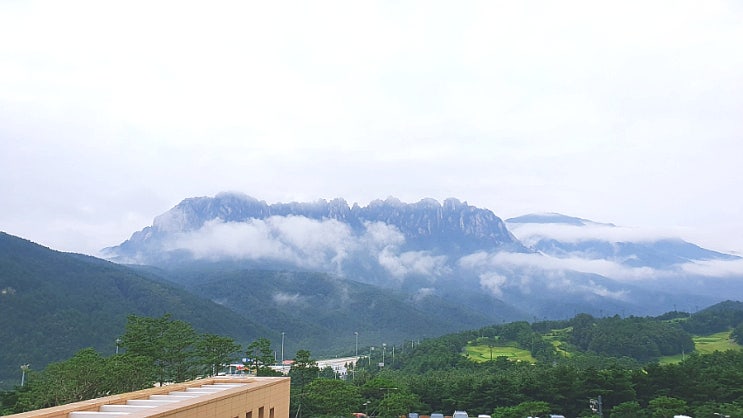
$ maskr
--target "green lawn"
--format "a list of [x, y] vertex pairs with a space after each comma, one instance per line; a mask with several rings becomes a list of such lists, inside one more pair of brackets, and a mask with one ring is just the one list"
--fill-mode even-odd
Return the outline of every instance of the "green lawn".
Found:
[[730, 331], [726, 331], [706, 336], [702, 336], [694, 337], [695, 351], [701, 354], [707, 354], [716, 351], [724, 351], [733, 349], [737, 350], [741, 349], [741, 346], [734, 342], [730, 337]]
[[[536, 363], [536, 359], [534, 359], [528, 351], [517, 347], [515, 343], [504, 343], [491, 347], [486, 344], [471, 344], [466, 347], [466, 353], [471, 360], [478, 362], [490, 361], [491, 357], [491, 348], [492, 350], [492, 359], [499, 357], [505, 357], [512, 361], [525, 361], [531, 363]], [[743, 347], [730, 339], [730, 330], [718, 333], [704, 336], [694, 336], [695, 352], [702, 354], [708, 354], [715, 351], [738, 350], [743, 349]], [[544, 336], [545, 339], [551, 342], [558, 352], [565, 356], [570, 356], [570, 351], [566, 349], [564, 341], [569, 329], [555, 330]], [[666, 356], [659, 359], [660, 364], [678, 363], [682, 361], [684, 357], [691, 353], [684, 353], [672, 356]]]
[[571, 355], [570, 351], [565, 349], [566, 344], [565, 341], [567, 341], [572, 330], [572, 327], [561, 329], [553, 329], [547, 334], [543, 338], [551, 343], [557, 352], [561, 355], [565, 357], [569, 357]]
[[[702, 354], [708, 354], [715, 351], [738, 350], [743, 348], [741, 346], [730, 339], [730, 331], [726, 331], [704, 336], [694, 336], [693, 339], [695, 346], [695, 352]], [[683, 360], [684, 354], [679, 354], [672, 356], [666, 356], [659, 359], [659, 364], [677, 363]]]
[[[537, 362], [531, 355], [529, 351], [516, 347], [514, 342], [514, 345], [500, 345], [492, 347], [492, 359], [494, 360], [498, 357], [506, 357], [512, 361], [524, 361], [532, 363]], [[471, 360], [478, 362], [490, 361], [491, 357], [491, 347], [487, 345], [467, 345], [466, 350], [467, 354]]]

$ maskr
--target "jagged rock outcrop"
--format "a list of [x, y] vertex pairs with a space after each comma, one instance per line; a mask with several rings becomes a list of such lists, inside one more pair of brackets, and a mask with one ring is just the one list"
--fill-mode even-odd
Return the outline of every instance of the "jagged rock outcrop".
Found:
[[268, 219], [272, 217], [301, 217], [317, 221], [334, 220], [345, 225], [356, 234], [363, 234], [367, 224], [382, 223], [394, 228], [404, 236], [403, 249], [432, 251], [456, 256], [479, 250], [490, 251], [502, 248], [512, 251], [524, 251], [523, 247], [508, 230], [504, 222], [489, 210], [475, 207], [453, 198], [447, 199], [442, 204], [433, 199], [424, 199], [417, 203], [408, 204], [392, 197], [371, 202], [368, 206], [350, 205], [343, 199], [323, 200], [304, 203], [297, 202], [270, 204], [246, 195], [234, 193], [222, 193], [212, 197], [187, 198], [167, 212], [154, 218], [153, 224], [133, 234], [131, 238], [118, 246], [103, 249], [106, 257], [113, 260], [148, 263], [167, 258], [167, 253], [175, 250], [167, 244], [169, 237], [198, 230], [210, 222], [241, 223]]

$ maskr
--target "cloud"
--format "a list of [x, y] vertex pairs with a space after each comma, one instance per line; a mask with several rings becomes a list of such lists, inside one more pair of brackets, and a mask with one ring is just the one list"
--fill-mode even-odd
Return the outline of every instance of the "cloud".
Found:
[[365, 222], [364, 225], [365, 230], [360, 240], [360, 242], [369, 247], [380, 249], [389, 245], [398, 246], [404, 244], [405, 238], [402, 232], [397, 227], [381, 222]]
[[401, 278], [410, 275], [439, 276], [451, 270], [447, 265], [447, 256], [436, 256], [427, 251], [413, 251], [396, 254], [393, 246], [387, 246], [379, 254], [377, 258], [380, 265], [396, 278]]
[[[469, 2], [453, 8], [449, 2], [329, 2], [287, 5], [280, 2], [221, 2], [206, 8], [197, 3], [73, 1], [39, 7], [33, 2], [0, 2], [0, 38], [15, 41], [0, 43], [0, 138], [0, 165], [5, 169], [0, 191], [5, 200], [0, 219], [3, 228], [64, 250], [89, 251], [108, 246], [133, 232], [171, 202], [234, 187], [273, 200], [344, 196], [361, 202], [392, 194], [405, 198], [458, 196], [484, 207], [519, 213], [525, 210], [579, 211], [603, 217], [702, 227], [716, 217], [723, 220], [724, 249], [741, 247], [729, 227], [739, 217], [742, 198], [732, 191], [741, 183], [739, 125], [741, 102], [741, 7], [733, 0], [699, 5], [695, 2]], [[62, 211], [79, 206], [97, 208], [96, 217], [85, 213], [61, 216]]]
[[736, 259], [734, 260], [703, 260], [682, 264], [681, 269], [682, 271], [690, 275], [695, 275], [711, 277], [728, 277], [743, 278], [743, 259]]
[[[613, 291], [593, 280], [584, 280], [573, 278], [566, 274], [569, 269], [563, 269], [558, 266], [546, 263], [541, 265], [529, 264], [521, 264], [522, 260], [518, 260], [514, 263], [501, 256], [496, 258], [490, 259], [492, 268], [505, 268], [510, 271], [508, 275], [496, 270], [490, 270], [479, 274], [480, 286], [497, 298], [503, 297], [504, 293], [509, 289], [516, 289], [523, 294], [527, 295], [537, 290], [557, 291], [578, 294], [590, 294], [624, 301], [628, 295], [628, 290], [617, 290]], [[473, 264], [472, 259], [464, 263], [474, 268], [477, 263]]]
[[280, 305], [295, 305], [303, 302], [303, 297], [298, 294], [291, 294], [283, 292], [276, 292], [272, 297], [273, 303]]
[[297, 259], [296, 254], [293, 253], [291, 248], [275, 236], [275, 231], [269, 222], [257, 220], [241, 223], [227, 223], [218, 218], [207, 222], [198, 230], [175, 234], [172, 239], [164, 244], [165, 250], [186, 250], [191, 252], [195, 258], [200, 259], [242, 258], [253, 259]]
[[175, 234], [173, 238], [165, 244], [167, 250], [188, 250], [196, 259], [227, 259], [266, 260], [290, 263], [300, 267], [328, 271], [343, 275], [344, 262], [353, 257], [370, 256], [377, 259], [380, 265], [396, 278], [401, 279], [409, 275], [439, 276], [449, 271], [446, 256], [435, 255], [425, 251], [414, 251], [400, 252], [400, 246], [406, 242], [403, 234], [395, 227], [379, 222], [366, 222], [362, 232], [357, 234], [347, 225], [334, 219], [316, 220], [298, 216], [273, 216], [264, 220], [252, 219], [245, 222], [225, 222], [220, 219], [210, 220], [197, 230]]
[[498, 297], [502, 297], [503, 293], [502, 287], [507, 284], [508, 278], [502, 275], [495, 272], [487, 272], [489, 273], [484, 273], [479, 276], [480, 282], [481, 287], [491, 292], [494, 296]]
[[437, 289], [433, 288], [427, 287], [425, 288], [421, 288], [416, 291], [413, 295], [413, 300], [416, 302], [420, 302], [424, 300], [430, 296], [435, 295]]
[[620, 227], [606, 224], [592, 223], [581, 226], [561, 224], [515, 223], [509, 223], [508, 228], [518, 239], [528, 246], [534, 245], [538, 241], [545, 238], [568, 243], [577, 243], [585, 241], [596, 240], [611, 242], [653, 242], [665, 239], [678, 238], [677, 234], [668, 229]]
[[225, 258], [259, 260], [273, 260], [292, 263], [305, 268], [338, 269], [350, 251], [354, 251], [359, 246], [348, 226], [335, 220], [324, 220], [320, 221], [296, 216], [282, 217], [274, 216], [264, 220], [254, 219], [244, 222], [225, 222], [220, 219], [215, 219], [207, 222], [197, 230], [175, 234], [173, 238], [165, 244], [167, 250], [189, 250], [195, 258], [210, 259], [220, 259]]
[[573, 271], [599, 275], [620, 281], [635, 281], [665, 277], [674, 273], [654, 269], [647, 267], [629, 267], [613, 261], [600, 259], [587, 259], [575, 257], [567, 258], [558, 258], [536, 253], [514, 253], [506, 252], [492, 253], [478, 252], [461, 258], [458, 262], [461, 267], [473, 270], [493, 269], [529, 271], [537, 273], [547, 271]]

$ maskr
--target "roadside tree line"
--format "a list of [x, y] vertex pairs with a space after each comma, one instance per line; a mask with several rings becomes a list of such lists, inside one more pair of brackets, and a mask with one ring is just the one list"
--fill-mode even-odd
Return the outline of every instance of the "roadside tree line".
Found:
[[198, 334], [191, 325], [167, 314], [160, 317], [128, 316], [124, 334], [117, 341], [117, 354], [105, 357], [92, 348], [82, 349], [68, 360], [50, 364], [41, 371], [29, 370], [23, 386], [10, 391], [0, 393], [0, 415], [44, 408], [114, 394], [138, 390], [169, 382], [178, 382], [215, 375], [242, 357], [250, 359], [245, 366], [257, 375], [277, 375], [269, 366], [275, 362], [269, 339], [261, 338], [249, 344], [245, 350], [231, 338], [208, 333]]

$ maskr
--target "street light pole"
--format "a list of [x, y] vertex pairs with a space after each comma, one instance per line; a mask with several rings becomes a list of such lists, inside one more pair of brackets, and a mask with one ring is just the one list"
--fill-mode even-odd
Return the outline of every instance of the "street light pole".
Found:
[[283, 372], [284, 358], [284, 340], [285, 332], [281, 332], [282, 339], [281, 342], [281, 362], [282, 370]]
[[383, 351], [382, 362], [382, 366], [386, 365], [385, 364], [385, 359], [386, 347], [386, 343], [383, 343]]
[[30, 366], [29, 364], [23, 364], [25, 365], [21, 365], [20, 367], [22, 371], [22, 375], [21, 386], [23, 387], [25, 383], [25, 375], [28, 370]]
[[358, 332], [354, 332], [355, 336], [355, 357], [358, 358], [358, 340], [359, 334]]

